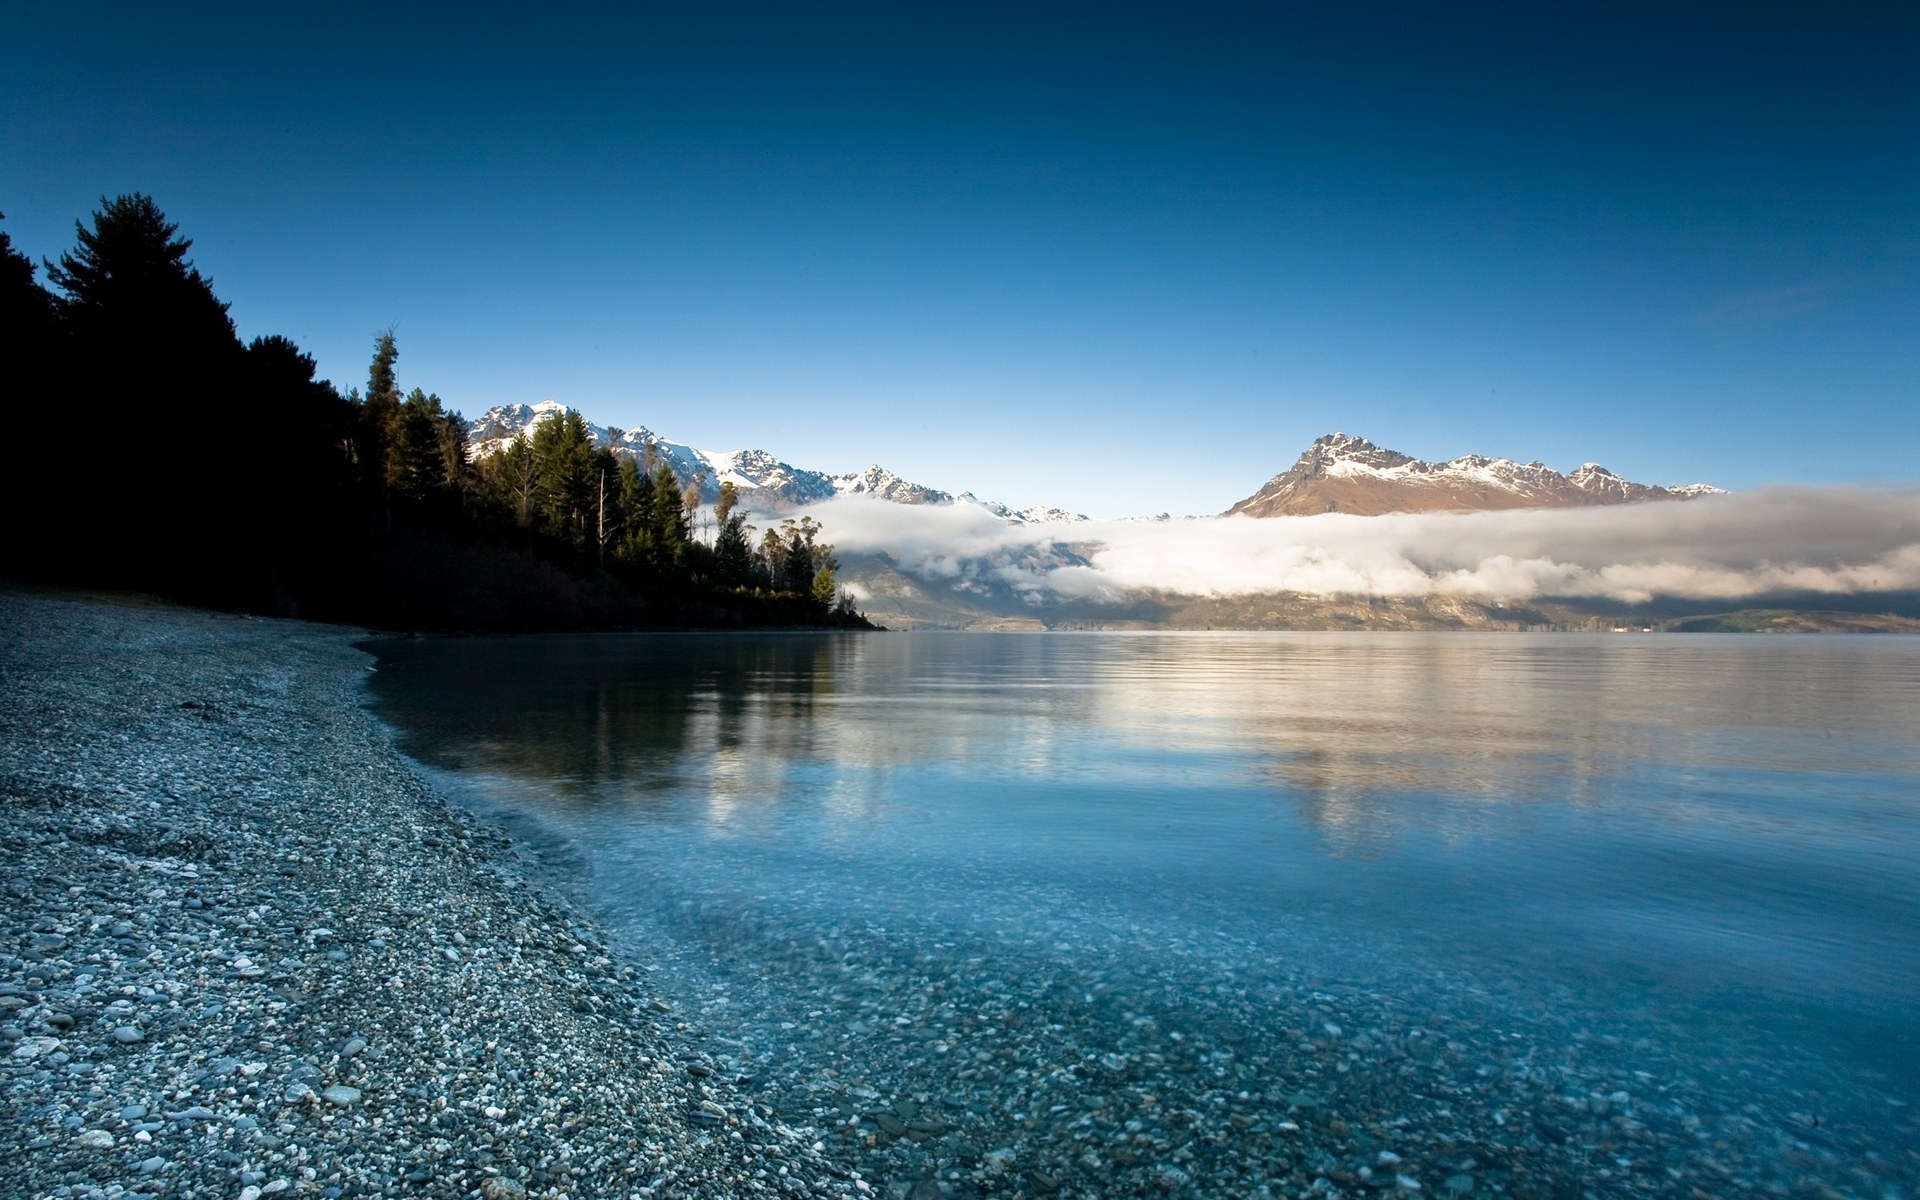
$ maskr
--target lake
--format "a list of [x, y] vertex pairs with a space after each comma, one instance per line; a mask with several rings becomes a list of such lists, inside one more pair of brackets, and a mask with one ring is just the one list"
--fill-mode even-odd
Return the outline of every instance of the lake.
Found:
[[917, 634], [657, 635], [379, 642], [371, 701], [443, 789], [506, 824], [555, 881], [586, 899], [671, 1014], [775, 1120], [809, 1127], [883, 1196], [1280, 1196], [1916, 1196], [1920, 1183], [1920, 639], [1653, 634]]

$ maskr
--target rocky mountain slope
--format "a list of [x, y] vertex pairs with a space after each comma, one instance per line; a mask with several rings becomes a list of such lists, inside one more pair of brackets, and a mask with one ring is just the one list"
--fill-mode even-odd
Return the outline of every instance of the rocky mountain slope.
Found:
[[[1385, 513], [1575, 507], [1690, 498], [1722, 491], [1704, 484], [1667, 488], [1631, 482], [1592, 462], [1564, 475], [1538, 462], [1522, 463], [1470, 454], [1442, 463], [1426, 462], [1343, 433], [1321, 436], [1291, 467], [1227, 511], [1257, 517], [1308, 515], [1333, 512], [1372, 516]], [[734, 483], [746, 507], [765, 513], [780, 512], [845, 495], [864, 495], [904, 505], [973, 505], [1015, 525], [1085, 522], [1086, 516], [1043, 505], [1018, 509], [965, 492], [957, 496], [909, 481], [877, 465], [855, 473], [831, 474], [794, 465], [764, 450], [706, 451], [663, 438], [644, 427], [623, 430], [586, 422], [593, 442], [622, 456], [640, 458], [650, 453], [684, 481], [699, 479], [710, 503], [723, 483]], [[517, 437], [569, 410], [556, 401], [496, 406], [469, 424], [469, 455], [477, 459], [501, 452]]]
[[[781, 511], [843, 495], [867, 495], [895, 503], [910, 505], [973, 504], [1013, 524], [1087, 520], [1085, 516], [1039, 505], [1019, 510], [965, 493], [958, 497], [908, 481], [877, 465], [860, 472], [834, 475], [795, 466], [763, 450], [709, 452], [664, 439], [644, 427], [622, 430], [587, 422], [588, 433], [597, 447], [611, 447], [618, 456], [641, 458], [651, 449], [656, 461], [666, 462], [683, 482], [701, 478], [706, 499], [711, 503], [722, 483], [733, 482], [747, 507], [762, 511]], [[494, 407], [469, 424], [468, 453], [474, 460], [504, 451], [514, 438], [569, 410], [554, 400]]]
[[1688, 499], [1722, 490], [1702, 483], [1676, 488], [1646, 485], [1623, 479], [1592, 462], [1564, 475], [1537, 461], [1524, 464], [1471, 454], [1442, 463], [1429, 463], [1339, 432], [1317, 439], [1290, 469], [1274, 477], [1257, 492], [1233, 505], [1227, 513], [1258, 517], [1297, 516], [1336, 512], [1367, 516], [1395, 512], [1472, 511], [1527, 508], [1564, 508], [1646, 501]]

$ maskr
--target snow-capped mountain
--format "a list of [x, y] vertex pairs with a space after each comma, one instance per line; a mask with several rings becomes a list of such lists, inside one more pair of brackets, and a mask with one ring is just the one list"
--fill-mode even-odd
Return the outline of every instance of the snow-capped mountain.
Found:
[[909, 482], [876, 465], [863, 472], [832, 477], [831, 482], [837, 494], [864, 494], [898, 503], [913, 505], [953, 503], [954, 496]]
[[1018, 524], [1071, 523], [1085, 522], [1089, 520], [1085, 515], [1045, 506], [1032, 506], [1019, 510], [1014, 510], [1003, 504], [993, 501], [979, 499], [969, 491], [953, 498], [954, 502], [975, 505], [1010, 523]]
[[1274, 477], [1257, 492], [1232, 506], [1227, 513], [1263, 517], [1341, 512], [1358, 515], [1410, 512], [1580, 507], [1657, 500], [1682, 500], [1723, 491], [1704, 483], [1672, 488], [1625, 481], [1597, 464], [1587, 463], [1566, 476], [1537, 461], [1521, 464], [1508, 459], [1466, 455], [1440, 464], [1423, 461], [1343, 433], [1334, 433], [1318, 438], [1290, 469]]
[[[684, 484], [699, 478], [705, 500], [713, 502], [721, 485], [730, 482], [738, 488], [743, 506], [762, 511], [781, 511], [843, 495], [866, 495], [903, 505], [975, 504], [1014, 524], [1087, 520], [1085, 516], [1037, 506], [1020, 510], [965, 494], [959, 497], [905, 480], [876, 464], [861, 472], [833, 475], [794, 466], [763, 450], [711, 452], [661, 438], [644, 427], [622, 430], [585, 422], [595, 447], [611, 447], [616, 456], [642, 458], [651, 452], [656, 463], [665, 462]], [[562, 417], [569, 407], [551, 400], [536, 403], [496, 406], [468, 425], [468, 455], [475, 461], [504, 451], [517, 437], [545, 421]]]
[[[611, 447], [619, 457], [641, 457], [650, 445], [656, 462], [666, 462], [683, 482], [690, 481], [704, 469], [712, 492], [717, 492], [718, 485], [711, 457], [689, 446], [662, 439], [644, 427], [627, 430], [598, 425], [589, 420], [584, 423], [595, 448]], [[502, 452], [521, 434], [531, 435], [534, 428], [545, 421], [563, 417], [570, 409], [554, 400], [496, 406], [468, 424], [467, 448], [469, 460], [478, 460]]]

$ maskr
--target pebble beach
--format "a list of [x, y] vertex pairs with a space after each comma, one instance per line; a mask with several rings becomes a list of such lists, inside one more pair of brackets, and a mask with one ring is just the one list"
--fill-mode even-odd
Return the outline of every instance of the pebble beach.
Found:
[[591, 921], [539, 878], [509, 837], [448, 805], [398, 752], [358, 699], [371, 658], [352, 647], [363, 631], [107, 602], [0, 593], [0, 1197], [363, 1197], [860, 1196], [870, 1184], [823, 1156], [814, 1130], [787, 1124], [700, 1046], [700, 1035], [613, 955]]
[[[1914, 1118], [1899, 1078], [1838, 1072], [1797, 1039], [1677, 1006], [1601, 1006], [1574, 986], [1498, 988], [1462, 969], [1427, 970], [1418, 944], [1335, 952], [1314, 913], [1204, 922], [1087, 907], [1070, 893], [956, 885], [916, 890], [864, 859], [794, 851], [805, 841], [739, 838], [696, 849], [666, 824], [627, 846], [609, 822], [514, 821], [403, 755], [368, 707], [362, 630], [0, 592], [0, 1197], [463, 1197], [885, 1197], [900, 1200], [1406, 1196], [1604, 1198], [1757, 1196], [1905, 1200], [1915, 1194]], [[619, 881], [592, 907], [591, 879]]]

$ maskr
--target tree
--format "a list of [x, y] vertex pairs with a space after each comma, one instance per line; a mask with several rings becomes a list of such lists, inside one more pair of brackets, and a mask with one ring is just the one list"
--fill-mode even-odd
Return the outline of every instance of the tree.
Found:
[[292, 492], [333, 491], [345, 483], [355, 416], [351, 402], [341, 397], [329, 381], [316, 380], [316, 362], [289, 339], [276, 335], [257, 338], [248, 346], [245, 357], [247, 391], [253, 398], [259, 440], [278, 449], [272, 469], [282, 477], [282, 488]]
[[390, 329], [376, 336], [375, 351], [369, 371], [368, 387], [362, 403], [357, 455], [369, 485], [376, 494], [384, 492], [393, 473], [393, 450], [402, 402], [394, 367], [398, 353], [394, 330]]
[[[34, 264], [27, 256], [14, 250], [9, 233], [0, 230], [0, 345], [8, 361], [19, 355], [44, 353], [47, 341], [54, 331], [56, 307], [54, 297], [36, 281]], [[27, 399], [27, 393], [18, 393], [21, 399]]]
[[569, 409], [563, 416], [541, 422], [534, 430], [531, 444], [537, 476], [539, 510], [553, 536], [578, 549], [587, 543], [588, 517], [595, 491], [592, 441], [581, 414]]
[[535, 521], [538, 490], [538, 473], [528, 438], [522, 430], [502, 452], [487, 460], [495, 484], [496, 494], [511, 513], [517, 528], [531, 530]]
[[186, 255], [191, 246], [149, 196], [133, 194], [102, 201], [90, 227], [78, 222], [75, 249], [46, 264], [48, 278], [61, 292], [57, 317], [72, 339], [72, 376], [63, 382], [63, 398], [101, 429], [139, 429], [143, 460], [165, 466], [158, 473], [116, 473], [105, 481], [77, 476], [40, 508], [59, 514], [54, 536], [68, 576], [155, 588], [192, 598], [225, 599], [256, 576], [262, 535], [270, 529], [274, 513], [259, 493], [251, 419], [256, 415], [244, 355], [225, 307]]
[[617, 544], [616, 557], [630, 563], [640, 563], [646, 560], [652, 532], [656, 499], [653, 478], [649, 472], [643, 471], [634, 459], [628, 457], [620, 465], [618, 493], [620, 508], [625, 518]]
[[834, 609], [838, 594], [838, 585], [833, 567], [823, 562], [816, 571], [811, 586], [811, 597], [816, 603], [829, 610]]
[[594, 538], [596, 565], [604, 570], [609, 551], [619, 537], [626, 518], [621, 502], [621, 465], [610, 447], [602, 447], [593, 456], [593, 472], [596, 485]]
[[441, 460], [441, 471], [451, 497], [457, 500], [470, 489], [472, 482], [472, 470], [467, 454], [467, 425], [457, 412], [448, 411], [442, 414], [436, 429], [436, 442]]
[[784, 588], [784, 569], [786, 560], [787, 540], [783, 529], [770, 527], [763, 532], [758, 552], [759, 568], [769, 586], [775, 590]]
[[670, 465], [662, 461], [653, 473], [653, 488], [655, 500], [652, 510], [653, 520], [649, 538], [649, 559], [655, 572], [669, 573], [678, 565], [690, 535], [682, 488]]
[[687, 538], [694, 538], [694, 528], [703, 502], [706, 479], [706, 467], [698, 466], [681, 491], [682, 506], [687, 528]]
[[737, 485], [729, 481], [721, 484], [715, 509], [716, 529], [713, 549], [715, 574], [721, 583], [734, 586], [743, 585], [749, 581], [753, 559], [751, 539], [752, 527], [737, 509], [739, 498]]
[[[37, 282], [32, 259], [14, 250], [9, 234], [0, 230], [0, 390], [6, 394], [10, 437], [20, 447], [51, 447], [70, 433], [63, 427], [70, 418], [64, 407], [46, 403], [59, 391], [71, 387], [66, 341], [57, 322], [55, 298]], [[10, 566], [38, 566], [68, 535], [57, 521], [50, 523], [38, 515], [45, 510], [44, 484], [17, 465], [0, 475], [0, 500], [9, 516]]]
[[237, 350], [239, 344], [226, 308], [186, 256], [192, 240], [176, 237], [178, 225], [167, 221], [151, 197], [136, 193], [102, 201], [91, 229], [76, 221], [77, 248], [46, 266], [49, 280], [64, 292], [61, 310], [83, 339], [110, 338], [172, 351], [164, 357], [218, 350]]
[[416, 388], [405, 398], [393, 419], [386, 482], [397, 494], [415, 500], [445, 499], [450, 491], [449, 463], [443, 436], [448, 416], [439, 397]]

